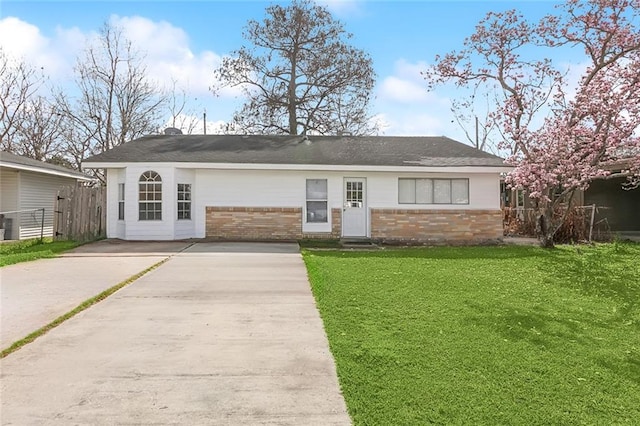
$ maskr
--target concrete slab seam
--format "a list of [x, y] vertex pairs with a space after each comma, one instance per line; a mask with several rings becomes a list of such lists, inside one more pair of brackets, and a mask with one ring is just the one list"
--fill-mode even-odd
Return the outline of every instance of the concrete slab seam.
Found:
[[105, 299], [124, 287], [134, 282], [140, 278], [168, 261], [174, 255], [171, 255], [140, 272], [113, 286], [105, 290], [97, 295], [86, 300], [70, 311], [60, 316], [48, 324], [31, 333], [22, 339], [15, 342], [5, 349], [0, 352], [0, 359], [4, 358], [10, 354], [16, 351], [35, 340], [79, 313], [87, 309]]

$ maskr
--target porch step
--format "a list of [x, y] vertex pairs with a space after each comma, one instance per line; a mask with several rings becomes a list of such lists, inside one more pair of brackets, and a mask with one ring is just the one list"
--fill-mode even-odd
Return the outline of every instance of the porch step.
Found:
[[348, 239], [342, 238], [344, 239], [340, 239], [340, 243], [343, 248], [378, 248], [378, 245], [374, 243], [369, 239], [364, 239], [346, 238]]

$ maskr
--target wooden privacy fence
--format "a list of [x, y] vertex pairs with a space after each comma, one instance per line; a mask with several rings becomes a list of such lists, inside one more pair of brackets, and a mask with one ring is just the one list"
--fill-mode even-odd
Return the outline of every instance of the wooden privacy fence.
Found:
[[89, 241], [104, 237], [106, 233], [106, 191], [104, 187], [89, 187], [78, 184], [61, 188], [57, 194], [54, 213], [54, 239], [60, 240]]

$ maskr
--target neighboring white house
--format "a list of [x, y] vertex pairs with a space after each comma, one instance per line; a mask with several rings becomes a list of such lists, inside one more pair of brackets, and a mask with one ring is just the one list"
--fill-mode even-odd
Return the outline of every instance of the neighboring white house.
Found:
[[500, 239], [503, 233], [500, 205], [500, 173], [510, 170], [500, 158], [444, 137], [258, 136], [223, 135], [155, 135], [141, 138], [85, 160], [82, 168], [105, 169], [107, 182], [107, 237], [129, 240], [168, 240], [194, 238], [225, 240], [287, 240], [305, 238], [360, 238], [392, 242], [478, 241]]
[[3, 214], [4, 239], [24, 239], [40, 237], [42, 228], [42, 212], [36, 210], [44, 208], [44, 236], [52, 236], [53, 232], [54, 207], [57, 192], [61, 187], [75, 184], [80, 180], [91, 180], [87, 176], [75, 171], [59, 166], [1, 151], [0, 156], [0, 214]]

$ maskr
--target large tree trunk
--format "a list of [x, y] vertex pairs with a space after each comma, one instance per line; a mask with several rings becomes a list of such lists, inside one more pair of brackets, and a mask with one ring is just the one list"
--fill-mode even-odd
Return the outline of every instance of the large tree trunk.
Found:
[[288, 109], [289, 131], [290, 135], [298, 135], [297, 128], [297, 101], [296, 97], [297, 61], [298, 49], [294, 47], [291, 57], [291, 74], [289, 83], [288, 88]]
[[[554, 201], [548, 201], [538, 204], [539, 215], [537, 221], [537, 230], [541, 247], [550, 248], [554, 248], [554, 237], [556, 233], [564, 224], [573, 206], [573, 200], [576, 190], [573, 189], [557, 197], [556, 196]], [[563, 213], [558, 217], [556, 209], [564, 204]], [[552, 197], [552, 189], [548, 189], [545, 196]]]
[[552, 226], [549, 213], [545, 207], [545, 211], [539, 215], [537, 222], [537, 228], [540, 242], [540, 246], [544, 248], [554, 248], [554, 242], [553, 240], [555, 232], [555, 227]]

